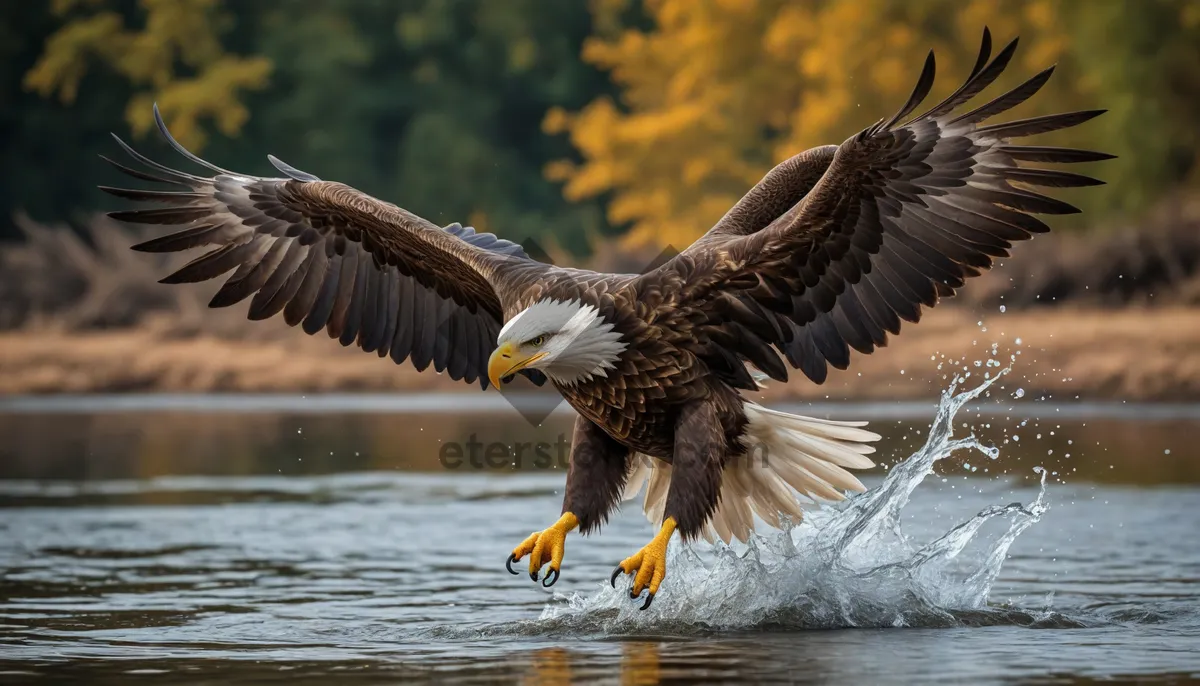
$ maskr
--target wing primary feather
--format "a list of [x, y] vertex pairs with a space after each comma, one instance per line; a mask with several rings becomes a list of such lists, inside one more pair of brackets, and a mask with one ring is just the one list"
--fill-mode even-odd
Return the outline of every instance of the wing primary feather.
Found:
[[127, 189], [101, 185], [97, 189], [119, 198], [145, 202], [154, 202], [181, 205], [187, 205], [190, 201], [209, 199], [212, 195], [196, 192], [151, 190], [137, 189]]
[[365, 352], [373, 352], [376, 348], [374, 343], [382, 323], [379, 316], [380, 312], [379, 302], [382, 295], [382, 274], [373, 264], [369, 264], [366, 271], [365, 300], [362, 310], [362, 316], [357, 343]]
[[343, 259], [342, 255], [335, 254], [328, 258], [328, 266], [316, 298], [312, 307], [302, 323], [303, 330], [310, 335], [314, 335], [327, 325], [333, 307], [337, 293]]
[[854, 288], [859, 294], [859, 301], [865, 310], [877, 324], [887, 332], [896, 335], [900, 332], [901, 321], [898, 315], [887, 304], [885, 299], [876, 288], [872, 279], [868, 273]]
[[215, 208], [207, 206], [186, 206], [178, 207], [127, 210], [108, 212], [107, 216], [115, 220], [133, 223], [165, 225], [184, 225], [192, 222], [205, 220], [211, 217]]
[[453, 331], [454, 335], [450, 341], [449, 353], [450, 359], [446, 370], [453, 380], [462, 380], [466, 373], [466, 365], [467, 359], [466, 352], [467, 318], [462, 315], [460, 310], [456, 309], [452, 317], [454, 321]]
[[472, 316], [466, 316], [462, 319], [463, 337], [457, 344], [462, 353], [462, 360], [463, 370], [460, 378], [469, 383], [474, 381], [478, 370], [482, 370], [482, 362], [478, 355], [480, 333], [476, 318]]
[[1088, 176], [1064, 171], [1017, 167], [1003, 167], [996, 170], [1009, 180], [1024, 183], [1046, 187], [1057, 187], [1061, 188], [1105, 185], [1104, 181]]
[[387, 295], [385, 307], [386, 322], [383, 337], [377, 351], [380, 358], [387, 357], [390, 353], [398, 324], [399, 314], [399, 291], [400, 277], [397, 269], [393, 266], [389, 266], [387, 272]]
[[806, 326], [811, 332], [816, 348], [820, 350], [827, 363], [840, 370], [844, 370], [849, 366], [850, 358], [850, 350], [846, 342], [838, 332], [831, 318], [827, 316], [821, 316]]
[[456, 308], [451, 310], [448, 320], [447, 332], [448, 332], [446, 352], [447, 358], [445, 366], [446, 373], [454, 380], [460, 380], [463, 375], [462, 351], [459, 344], [463, 339], [465, 328]]
[[1000, 146], [995, 149], [1001, 153], [1006, 154], [1014, 160], [1048, 163], [1081, 163], [1101, 161], [1115, 159], [1115, 155], [1093, 151], [1058, 147], [1034, 146]]
[[357, 266], [354, 277], [353, 293], [349, 300], [345, 321], [339, 340], [343, 346], [348, 346], [355, 342], [359, 334], [365, 306], [367, 286], [370, 278], [370, 273], [373, 269], [372, 259], [368, 253], [360, 248], [357, 252]]
[[885, 241], [880, 250], [879, 257], [882, 263], [886, 264], [885, 269], [889, 269], [900, 278], [907, 290], [915, 296], [918, 302], [930, 307], [937, 305], [936, 290], [933, 286], [931, 278], [895, 250], [896, 241]]
[[176, 252], [206, 245], [216, 244], [213, 234], [219, 233], [222, 227], [210, 224], [203, 224], [133, 245], [131, 249], [139, 252], [158, 253]]
[[1035, 75], [1020, 85], [973, 110], [954, 119], [947, 123], [947, 127], [958, 125], [967, 125], [979, 122], [1002, 113], [1019, 105], [1038, 92], [1045, 84], [1054, 72], [1055, 67], [1051, 66]]
[[882, 131], [888, 131], [894, 124], [914, 110], [927, 96], [932, 87], [935, 78], [936, 68], [934, 52], [930, 50], [927, 56], [920, 76], [907, 102], [889, 119], [878, 129]]
[[901, 301], [904, 305], [904, 309], [897, 309], [897, 313], [903, 318], [914, 323], [919, 321], [921, 312], [919, 305], [926, 299], [916, 283], [912, 283], [899, 270], [900, 265], [895, 260], [881, 259], [878, 263], [876, 273], [887, 281], [897, 292], [900, 296]]
[[[990, 56], [992, 45], [992, 38], [990, 28], [985, 25], [983, 29], [980, 48], [975, 62], [964, 85], [969, 84], [980, 72], [986, 65]], [[961, 91], [961, 86], [951, 97]]]
[[799, 326], [789, 320], [788, 324], [792, 331], [792, 340], [784, 349], [785, 355], [791, 365], [804, 373], [807, 378], [818, 385], [823, 383], [827, 377], [827, 366], [824, 358], [816, 348], [807, 325]]
[[398, 364], [403, 363], [409, 355], [412, 348], [414, 325], [414, 294], [418, 287], [411, 277], [400, 275], [399, 282], [399, 297], [397, 330], [394, 336], [390, 352], [391, 359]]
[[453, 317], [449, 316], [449, 302], [436, 295], [436, 292], [433, 296], [436, 306], [436, 315], [434, 319], [435, 323], [433, 337], [433, 362], [435, 371], [439, 373], [445, 372], [449, 356], [450, 343], [453, 333]]
[[897, 231], [892, 234], [897, 239], [893, 247], [904, 256], [910, 263], [924, 265], [922, 272], [927, 274], [936, 281], [948, 283], [958, 286], [963, 286], [963, 275], [961, 270], [954, 260], [932, 248], [918, 238], [905, 231]]
[[882, 264], [866, 278], [880, 294], [889, 308], [896, 313], [899, 318], [911, 322], [916, 322], [919, 318], [919, 311], [915, 304], [917, 300], [915, 296], [905, 293], [892, 279], [897, 278], [886, 274]]
[[491, 320], [484, 320], [479, 322], [480, 329], [480, 335], [478, 339], [478, 347], [476, 354], [480, 362], [479, 371], [480, 369], [479, 379], [482, 390], [485, 390], [491, 384], [487, 374], [483, 372], [485, 364], [491, 353], [494, 342], [498, 335], [500, 324]]
[[[976, 243], [995, 244], [1005, 248], [1012, 247], [1008, 242], [1000, 243], [994, 239], [998, 237], [1008, 240], [1026, 240], [1027, 234], [1048, 232], [1049, 228], [1044, 222], [1029, 214], [999, 206], [982, 199], [968, 196], [948, 196], [940, 199], [938, 203], [931, 203], [927, 210], [935, 215], [943, 215], [952, 214], [957, 211], [965, 215], [969, 221], [966, 225], [969, 239], [974, 239]], [[987, 228], [988, 240], [982, 240], [979, 231], [974, 224]], [[952, 219], [960, 225], [965, 223]]]
[[389, 275], [386, 269], [377, 268], [372, 270], [375, 275], [373, 280], [374, 290], [376, 294], [374, 298], [374, 308], [365, 311], [371, 318], [368, 336], [363, 340], [370, 346], [363, 349], [367, 352], [378, 351], [383, 342], [383, 338], [386, 332], [387, 322], [388, 288]]
[[189, 151], [177, 141], [169, 131], [162, 117], [159, 109], [157, 103], [153, 104], [153, 114], [156, 125], [160, 133], [172, 148], [187, 159], [216, 173], [236, 176], [236, 174], [215, 165], [202, 159]]
[[179, 171], [153, 161], [135, 150], [115, 134], [109, 134], [124, 152], [140, 163], [173, 179], [175, 183], [187, 186], [210, 184], [210, 180], [184, 172]]
[[432, 359], [434, 343], [433, 339], [436, 335], [436, 308], [437, 296], [429, 291], [423, 290], [417, 293], [414, 299], [413, 340], [413, 348], [411, 354], [411, 360], [414, 367], [419, 371], [424, 371], [429, 365]]
[[974, 132], [978, 135], [993, 138], [1004, 139], [1028, 136], [1044, 133], [1071, 127], [1081, 124], [1103, 114], [1107, 110], [1099, 109], [1035, 117], [981, 127]]
[[226, 307], [241, 301], [259, 289], [266, 281], [274, 268], [284, 255], [284, 246], [277, 241], [263, 236], [255, 236], [248, 242], [255, 248], [242, 262], [241, 266], [221, 287], [207, 305], [212, 308]]
[[337, 293], [327, 330], [331, 338], [340, 338], [345, 326], [358, 277], [357, 273], [359, 266], [359, 247], [355, 244], [343, 253], [343, 258]]
[[310, 248], [302, 245], [296, 239], [281, 239], [291, 241], [283, 259], [260, 290], [252, 298], [247, 318], [255, 321], [264, 320], [280, 312], [300, 286], [304, 275], [300, 273]]
[[161, 183], [174, 185], [184, 187], [191, 187], [191, 185], [179, 180], [171, 179], [153, 175], [140, 170], [135, 169], [119, 163], [104, 155], [99, 155], [100, 158], [114, 167], [123, 173], [137, 179], [155, 183]]
[[883, 340], [883, 332], [875, 327], [869, 316], [863, 311], [852, 286], [848, 287], [830, 314], [833, 318], [835, 326], [841, 333], [843, 337], [852, 348], [863, 354], [870, 354], [879, 340]]
[[[962, 86], [940, 103], [930, 110], [912, 121], [942, 116], [968, 101], [993, 83], [1005, 69], [1014, 54], [1018, 44], [1018, 39], [1014, 38], [996, 56], [985, 68], [967, 79]], [[990, 48], [990, 33], [987, 41]]]
[[285, 321], [290, 327], [301, 323], [311, 311], [314, 305], [318, 294], [327, 274], [328, 258], [322, 245], [315, 245], [310, 247], [306, 261], [302, 267], [303, 277], [295, 293], [285, 306], [283, 312]]
[[165, 284], [194, 283], [215, 278], [237, 267], [245, 256], [253, 250], [252, 245], [247, 244], [230, 244], [214, 250], [191, 261], [178, 270], [159, 281]]
[[[913, 208], [910, 214], [936, 225], [955, 237], [991, 254], [988, 249], [1007, 251], [1011, 246], [1011, 241], [1028, 239], [1028, 233], [1018, 227], [1001, 221], [995, 218], [1001, 209], [992, 205], [980, 203], [981, 207], [977, 208], [959, 198], [931, 204], [926, 208]], [[997, 252], [994, 256], [1006, 256]]]
[[978, 196], [982, 199], [1018, 210], [1041, 214], [1051, 214], [1056, 215], [1075, 214], [1081, 212], [1078, 208], [1058, 199], [1032, 192], [1011, 188], [1004, 190], [978, 189]]

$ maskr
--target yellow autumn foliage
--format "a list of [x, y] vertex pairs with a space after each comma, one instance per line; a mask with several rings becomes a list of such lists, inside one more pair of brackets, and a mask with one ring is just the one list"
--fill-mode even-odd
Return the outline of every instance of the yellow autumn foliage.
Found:
[[103, 0], [54, 0], [51, 11], [64, 18], [63, 26], [48, 39], [41, 57], [24, 78], [25, 87], [47, 97], [56, 96], [69, 105], [76, 98], [80, 82], [97, 61], [104, 64], [140, 89], [127, 104], [126, 118], [136, 135], [147, 132], [153, 125], [151, 103], [157, 102], [174, 135], [187, 146], [198, 150], [205, 143], [201, 119], [212, 119], [219, 130], [228, 135], [236, 134], [249, 115], [239, 96], [242, 91], [265, 87], [273, 65], [264, 57], [238, 57], [224, 52], [219, 35], [223, 26], [219, 0], [139, 0], [138, 6], [145, 23], [135, 29], [126, 25], [124, 18]]
[[[1041, 140], [1150, 158], [1152, 146], [1126, 135], [1123, 128], [1146, 123], [1148, 106], [1127, 92], [1113, 104], [1111, 74], [1122, 68], [1115, 58], [1082, 59], [1086, 49], [1121, 49], [1107, 43], [1101, 28], [1125, 21], [1140, 10], [1140, 2], [1120, 8], [1052, 0], [696, 0], [644, 0], [652, 29], [621, 28], [613, 18], [628, 8], [619, 0], [594, 0], [597, 27], [606, 27], [584, 45], [584, 59], [609, 73], [620, 89], [620, 102], [599, 98], [576, 113], [553, 110], [544, 121], [548, 133], [567, 132], [583, 163], [557, 162], [545, 169], [549, 178], [564, 182], [564, 194], [573, 201], [609, 193], [609, 220], [630, 226], [630, 243], [685, 246], [706, 230], [773, 165], [809, 147], [840, 142], [879, 119], [888, 117], [910, 93], [928, 49], [936, 52], [939, 76], [931, 98], [941, 98], [959, 85], [974, 61], [983, 27], [990, 26], [994, 39], [993, 53], [1018, 34], [1021, 46], [1006, 75], [987, 92], [997, 94], [1057, 61], [1059, 69], [1041, 94], [1007, 115], [1012, 118], [1094, 107], [1128, 107], [1128, 111]], [[1130, 163], [1115, 175], [1127, 182], [1112, 192], [1091, 195], [1089, 209], [1129, 209], [1143, 200], [1150, 178]], [[1186, 21], [1198, 12], [1186, 0], [1146, 0], [1157, 3], [1157, 12]], [[1173, 38], [1181, 42], [1197, 37], [1194, 28]], [[1186, 66], [1190, 51], [1176, 60]]]

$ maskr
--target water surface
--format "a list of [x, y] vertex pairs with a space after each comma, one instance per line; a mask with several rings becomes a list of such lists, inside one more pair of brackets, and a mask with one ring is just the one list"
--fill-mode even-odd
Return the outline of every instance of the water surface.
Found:
[[[1200, 467], [1200, 414], [1194, 406], [1071, 406], [986, 402], [963, 409], [953, 421], [956, 438], [975, 432], [998, 458], [967, 448], [945, 458], [954, 438], [930, 434], [936, 406], [823, 406], [794, 409], [841, 418], [881, 417], [883, 468], [864, 479], [873, 492], [812, 516], [789, 534], [769, 533], [751, 549], [674, 548], [667, 584], [647, 614], [606, 582], [613, 565], [646, 542], [654, 531], [631, 503], [598, 536], [569, 538], [563, 576], [552, 591], [503, 571], [503, 559], [518, 541], [558, 516], [564, 475], [555, 446], [569, 433], [571, 416], [555, 412], [538, 428], [502, 407], [474, 407], [470, 413], [353, 405], [310, 398], [231, 405], [218, 397], [118, 405], [6, 401], [0, 426], [0, 679], [16, 682], [77, 678], [95, 682], [246, 682], [379, 683], [417, 678], [542, 683], [579, 682], [849, 681], [919, 683], [1069, 682], [1120, 676], [1176, 681], [1200, 674]], [[524, 442], [553, 446], [544, 466], [513, 447]], [[475, 444], [481, 459], [445, 459]], [[503, 460], [482, 458], [492, 445], [506, 447]]]

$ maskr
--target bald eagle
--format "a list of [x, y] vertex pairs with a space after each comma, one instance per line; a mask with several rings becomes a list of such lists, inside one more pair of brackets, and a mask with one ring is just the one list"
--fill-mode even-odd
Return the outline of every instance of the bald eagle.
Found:
[[174, 141], [155, 108], [157, 127], [175, 150], [213, 175], [194, 175], [158, 164], [116, 141], [143, 169], [112, 163], [129, 176], [174, 187], [167, 190], [103, 189], [122, 198], [159, 203], [164, 207], [110, 213], [120, 221], [185, 227], [133, 247], [144, 252], [171, 252], [206, 246], [211, 249], [162, 280], [166, 283], [199, 282], [233, 272], [209, 303], [222, 308], [250, 298], [248, 318], [259, 321], [282, 312], [285, 322], [422, 370], [429, 367], [485, 389], [517, 374], [554, 386], [577, 412], [561, 518], [517, 545], [505, 566], [527, 557], [530, 577], [548, 586], [558, 580], [568, 531], [596, 532], [621, 500], [645, 489], [644, 509], [661, 528], [648, 545], [619, 564], [611, 576], [632, 575], [631, 597], [651, 602], [666, 573], [666, 544], [677, 530], [684, 540], [700, 537], [746, 540], [759, 520], [773, 526], [801, 516], [801, 501], [834, 501], [864, 487], [848, 470], [869, 468], [876, 435], [854, 424], [789, 415], [749, 402], [742, 393], [758, 389], [757, 373], [785, 382], [789, 365], [820, 385], [831, 367], [846, 369], [853, 350], [867, 355], [940, 300], [1008, 254], [1012, 243], [1049, 230], [1036, 216], [1075, 213], [1077, 208], [1031, 189], [1101, 184], [1091, 177], [1019, 164], [1090, 162], [1112, 157], [1095, 151], [1010, 144], [1015, 139], [1079, 125], [1102, 111], [1083, 111], [995, 123], [984, 122], [1027, 100], [1049, 79], [1052, 67], [969, 112], [961, 107], [995, 81], [1014, 55], [1015, 39], [993, 58], [987, 30], [967, 82], [929, 110], [911, 117], [933, 85], [935, 61], [930, 51], [911, 97], [893, 114], [842, 142], [802, 152], [776, 166], [692, 246], [646, 274], [610, 274], [552, 266], [532, 259], [517, 244], [456, 224], [443, 227], [337, 182], [324, 181], [268, 156], [283, 178], [262, 178], [228, 171], [196, 157]]

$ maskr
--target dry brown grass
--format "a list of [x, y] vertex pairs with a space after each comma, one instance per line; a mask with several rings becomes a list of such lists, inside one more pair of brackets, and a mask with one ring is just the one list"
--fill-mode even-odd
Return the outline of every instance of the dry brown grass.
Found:
[[984, 315], [961, 308], [939, 308], [928, 313], [918, 326], [910, 326], [884, 348], [869, 356], [853, 354], [851, 368], [833, 373], [821, 388], [801, 381], [767, 389], [766, 396], [773, 399], [863, 399], [932, 398], [947, 385], [950, 371], [980, 373], [988, 369], [974, 367], [975, 360], [989, 360], [992, 343], [997, 344], [999, 362], [1006, 363], [1020, 351], [1006, 387], [1025, 389], [1027, 399], [1051, 394], [1055, 399], [1200, 400], [1200, 308], [1173, 307], [1153, 308], [1130, 307], [1116, 310], [1063, 307], [1001, 314], [994, 312]]
[[[1188, 308], [1200, 302], [1200, 203], [1199, 199], [1168, 204], [1139, 229], [1090, 238], [1073, 235], [1050, 236], [1020, 247], [1013, 263], [972, 283], [952, 305], [929, 312], [919, 326], [910, 326], [885, 349], [870, 356], [855, 355], [851, 371], [833, 373], [821, 388], [800, 380], [767, 389], [771, 398], [881, 398], [928, 397], [945, 385], [937, 366], [944, 358], [974, 360], [994, 341], [1009, 355], [1021, 337], [1019, 375], [1027, 392], [1053, 392], [1058, 398], [1200, 399], [1200, 309]], [[66, 227], [46, 227], [18, 217], [26, 242], [0, 246], [0, 393], [132, 391], [207, 391], [470, 390], [468, 386], [385, 362], [354, 349], [345, 349], [321, 335], [309, 338], [278, 321], [248, 322], [244, 305], [216, 311], [205, 306], [220, 283], [162, 286], [155, 281], [187, 260], [189, 256], [140, 254], [127, 249], [147, 235], [102, 219], [90, 224], [81, 236]], [[607, 271], [637, 272], [656, 257], [656, 250], [635, 252], [602, 245], [586, 266]], [[989, 332], [979, 331], [980, 312], [986, 312]]]
[[[813, 386], [796, 373], [791, 384], [770, 384], [763, 395], [770, 399], [849, 399], [931, 398], [946, 385], [947, 360], [962, 360], [974, 371], [973, 361], [986, 359], [992, 342], [998, 343], [1002, 361], [1019, 349], [1021, 353], [1010, 387], [1022, 386], [1032, 398], [1049, 392], [1059, 399], [1200, 400], [1200, 309], [1171, 307], [1110, 310], [1063, 308], [986, 316], [987, 333], [978, 327], [979, 315], [960, 308], [937, 309], [871, 356], [854, 355], [851, 370], [833, 372], [825, 386]], [[131, 329], [78, 332], [51, 330], [0, 333], [0, 393], [29, 393], [139, 391], [238, 391], [259, 392], [425, 390], [471, 391], [470, 387], [430, 372], [421, 373], [336, 344], [324, 337], [306, 337], [281, 325], [278, 339], [242, 340], [203, 335], [177, 337], [168, 319]]]

